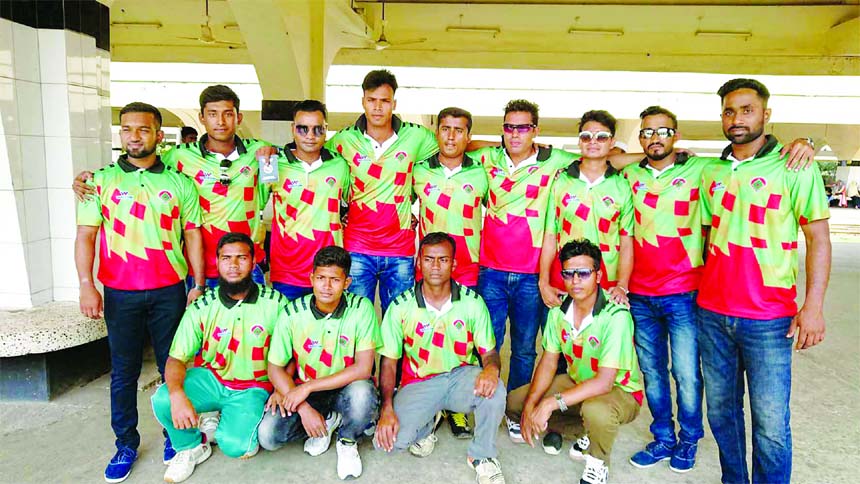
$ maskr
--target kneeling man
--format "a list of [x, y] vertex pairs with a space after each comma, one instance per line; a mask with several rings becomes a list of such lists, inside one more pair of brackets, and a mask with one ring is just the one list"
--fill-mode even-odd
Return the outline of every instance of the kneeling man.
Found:
[[[543, 336], [543, 353], [531, 383], [514, 390], [508, 395], [507, 410], [509, 419], [520, 421], [523, 440], [530, 445], [544, 430], [543, 447], [547, 453], [558, 454], [562, 447], [563, 437], [576, 438], [584, 425], [586, 433], [573, 444], [569, 453], [573, 459], [585, 459], [586, 465], [580, 484], [603, 484], [607, 482], [610, 453], [620, 425], [631, 422], [638, 415], [643, 397], [643, 389], [633, 342], [633, 322], [627, 307], [609, 301], [608, 293], [600, 288], [601, 253], [598, 247], [583, 238], [565, 244], [559, 254], [567, 296], [560, 306], [550, 310]], [[560, 354], [567, 360], [568, 374], [555, 375]]]

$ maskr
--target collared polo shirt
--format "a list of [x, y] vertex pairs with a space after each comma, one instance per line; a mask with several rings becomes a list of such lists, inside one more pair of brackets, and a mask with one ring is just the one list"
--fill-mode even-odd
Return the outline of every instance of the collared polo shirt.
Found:
[[95, 188], [96, 193], [77, 205], [76, 225], [99, 227], [99, 261], [98, 278], [105, 286], [123, 290], [140, 290], [155, 289], [172, 285], [184, 280], [189, 269], [182, 251], [183, 231], [201, 227], [201, 213], [194, 184], [189, 178], [158, 160], [148, 169], [137, 168], [122, 155], [118, 161], [96, 171], [88, 184]]
[[354, 364], [356, 353], [375, 349], [379, 343], [379, 325], [373, 305], [368, 298], [344, 292], [335, 311], [329, 314], [324, 313], [317, 308], [314, 295], [310, 294], [290, 302], [286, 309], [286, 319], [279, 323], [276, 328], [268, 361], [276, 366], [286, 366], [292, 358], [296, 361], [296, 382], [301, 383], [335, 374]]
[[273, 332], [276, 326], [287, 323], [287, 314], [284, 309], [287, 301], [281, 294], [269, 287], [254, 284], [244, 300], [233, 300], [220, 286], [207, 292], [188, 307], [179, 325], [169, 352], [170, 356], [184, 362], [194, 359], [194, 366], [208, 368], [222, 384], [231, 389], [263, 388], [270, 392], [273, 388], [267, 376], [267, 357]]
[[418, 282], [414, 287], [395, 298], [385, 314], [381, 330], [382, 340], [378, 352], [385, 357], [398, 359], [403, 355], [403, 367], [402, 386], [421, 381], [464, 365], [477, 365], [479, 361], [474, 349], [481, 355], [495, 349], [495, 341], [488, 310], [482, 298], [475, 291], [451, 281], [451, 308], [446, 311], [432, 310], [427, 305], [422, 292], [423, 282]]

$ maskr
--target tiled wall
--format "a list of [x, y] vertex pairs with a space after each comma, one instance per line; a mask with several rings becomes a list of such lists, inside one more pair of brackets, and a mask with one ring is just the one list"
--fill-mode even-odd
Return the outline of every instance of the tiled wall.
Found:
[[[74, 197], [70, 188], [73, 175], [84, 169], [95, 169], [110, 161], [111, 149], [109, 82], [110, 53], [96, 46], [96, 36], [63, 28], [56, 17], [58, 2], [65, 25], [69, 25], [67, 4], [96, 4], [96, 18], [102, 5], [93, 2], [62, 2], [48, 1], [35, 10], [37, 14], [47, 12], [36, 25], [49, 25], [45, 28], [28, 25], [34, 23], [32, 17], [24, 19], [25, 23], [8, 19], [15, 18], [15, 10], [10, 12], [7, 1], [0, 4], [0, 99], [0, 217], [0, 253], [4, 254], [6, 264], [0, 277], [0, 309], [27, 308], [54, 300], [77, 300], [78, 288], [73, 249], [75, 233]], [[87, 23], [92, 31], [93, 23], [91, 18]], [[84, 22], [77, 22], [78, 31]]]

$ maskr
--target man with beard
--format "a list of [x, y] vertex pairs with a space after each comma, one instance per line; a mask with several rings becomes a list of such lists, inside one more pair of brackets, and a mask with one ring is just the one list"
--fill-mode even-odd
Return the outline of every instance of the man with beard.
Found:
[[[823, 341], [825, 326], [822, 309], [830, 271], [831, 251], [828, 222], [829, 212], [822, 179], [817, 166], [799, 172], [787, 170], [780, 158], [781, 145], [773, 135], [763, 135], [772, 111], [767, 107], [769, 92], [764, 85], [753, 79], [731, 79], [717, 91], [722, 101], [722, 128], [730, 144], [719, 159], [703, 169], [701, 202], [702, 224], [709, 229], [707, 254], [699, 294], [699, 336], [709, 424], [719, 447], [723, 482], [741, 483], [750, 482], [745, 453], [744, 378], [749, 392], [753, 434], [752, 482], [790, 483], [792, 460], [790, 405], [792, 345], [797, 350], [807, 349]], [[795, 301], [798, 266], [798, 229], [802, 230], [806, 241], [806, 287], [804, 303], [799, 312]]]
[[[257, 428], [272, 387], [267, 375], [266, 360], [271, 337], [276, 324], [285, 324], [287, 315], [284, 307], [287, 301], [281, 294], [268, 287], [254, 283], [251, 276], [254, 265], [254, 242], [244, 233], [228, 233], [218, 242], [217, 257], [219, 276], [218, 286], [190, 305], [182, 319], [171, 346], [165, 373], [166, 384], [161, 386], [152, 397], [153, 410], [157, 419], [167, 430], [177, 452], [164, 474], [165, 482], [182, 482], [191, 476], [196, 465], [206, 460], [212, 453], [207, 437], [198, 428], [200, 412], [221, 411], [221, 418], [215, 434], [221, 451], [229, 457], [250, 458], [258, 452]], [[186, 369], [187, 363], [193, 360], [193, 368]]]
[[[95, 194], [78, 203], [75, 261], [80, 284], [80, 309], [85, 316], [95, 319], [105, 316], [111, 356], [111, 425], [115, 434], [117, 451], [105, 470], [106, 482], [119, 482], [127, 478], [136, 459], [141, 437], [137, 429], [137, 382], [141, 369], [143, 348], [147, 332], [153, 345], [159, 371], [163, 376], [167, 353], [185, 306], [201, 294], [196, 288], [185, 295], [184, 280], [188, 272], [183, 243], [198, 282], [202, 284], [203, 255], [200, 230], [201, 216], [196, 190], [191, 180], [164, 164], [155, 153], [157, 145], [163, 138], [161, 113], [151, 105], [137, 102], [124, 106], [120, 112], [120, 137], [125, 154], [115, 163], [98, 170], [89, 182]], [[100, 242], [98, 279], [104, 284], [104, 301], [93, 283], [92, 274], [97, 236]]]

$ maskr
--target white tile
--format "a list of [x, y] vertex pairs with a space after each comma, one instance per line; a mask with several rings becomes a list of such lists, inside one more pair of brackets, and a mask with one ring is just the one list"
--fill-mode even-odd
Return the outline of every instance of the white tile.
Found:
[[30, 309], [33, 307], [30, 295], [28, 294], [21, 294], [7, 293], [0, 291], [0, 309], [5, 310], [19, 310]]
[[103, 166], [102, 159], [102, 149], [101, 142], [97, 139], [89, 139], [87, 146], [87, 170], [94, 171], [99, 169]]
[[95, 43], [95, 39], [87, 35], [81, 36], [81, 47], [83, 83], [84, 87], [98, 88], [98, 64]]
[[70, 188], [73, 178], [73, 163], [72, 144], [71, 137], [67, 136], [61, 137], [45, 137], [46, 178], [47, 188]]
[[100, 109], [99, 113], [100, 119], [100, 129], [99, 138], [103, 141], [107, 141], [111, 140], [112, 134], [111, 128], [112, 122], [112, 111], [110, 101], [110, 97], [106, 95], [100, 95]]
[[42, 84], [41, 88], [44, 131], [45, 136], [70, 136], [69, 88], [67, 84]]
[[0, 134], [0, 190], [13, 190], [13, 184], [9, 160], [9, 156], [7, 148], [6, 136]]
[[14, 76], [16, 80], [24, 80], [34, 82], [40, 82], [39, 51], [37, 29], [13, 22], [12, 27], [13, 40]]
[[4, 18], [0, 18], [0, 77], [5, 77], [10, 79], [14, 77], [13, 44], [12, 22]]
[[34, 307], [42, 306], [51, 302], [54, 301], [52, 288], [48, 288], [41, 291], [31, 294], [31, 302]]
[[79, 287], [64, 287], [54, 286], [52, 293], [53, 293], [53, 301], [70, 302], [75, 302], [79, 301]]
[[101, 141], [101, 156], [102, 166], [115, 162], [114, 155], [117, 152], [116, 156], [118, 156], [118, 152], [113, 151], [112, 147], [112, 143], [109, 141]]
[[53, 238], [57, 237], [72, 238], [76, 237], [76, 216], [75, 211], [76, 203], [74, 194], [71, 188], [50, 188], [47, 190], [48, 196], [49, 216], [50, 224], [50, 237]]
[[101, 115], [100, 117], [101, 101], [96, 88], [84, 87], [83, 89], [85, 113], [85, 118], [86, 136], [97, 139], [100, 137]]
[[64, 287], [77, 289], [79, 285], [77, 274], [74, 262], [74, 238], [51, 238], [52, 268], [52, 276], [55, 287]]
[[100, 58], [99, 66], [100, 72], [100, 83], [99, 85], [100, 93], [108, 94], [110, 90], [110, 52], [101, 49], [97, 49], [97, 53]]
[[67, 76], [69, 84], [82, 85], [82, 74], [81, 41], [81, 34], [66, 29], [64, 32], [66, 40], [65, 44], [66, 52]]
[[44, 137], [40, 136], [20, 136], [22, 175], [23, 180], [22, 189], [46, 188], [46, 174], [45, 151]]
[[43, 132], [41, 88], [39, 83], [20, 80], [15, 80], [15, 99], [17, 106], [19, 129], [19, 134], [24, 135], [36, 135], [41, 136], [45, 133]]
[[71, 138], [72, 158], [72, 173], [77, 174], [85, 170], [89, 170], [88, 151], [88, 146], [91, 139], [74, 137]]
[[[0, 230], [0, 244], [19, 244], [23, 243], [21, 230], [15, 230], [19, 225], [19, 220], [17, 206], [17, 200], [15, 196], [15, 192], [11, 190], [0, 190], [0, 226], [4, 227], [4, 230]], [[8, 254], [3, 256], [8, 257]]]
[[[4, 137], [5, 148], [4, 153], [0, 156], [4, 156], [8, 164], [9, 178], [2, 183], [4, 189], [20, 189], [23, 185], [23, 166], [21, 154], [20, 136], [8, 135]], [[11, 186], [6, 186], [10, 184], [11, 182]]]
[[69, 134], [73, 137], [83, 137], [87, 136], [86, 127], [86, 106], [83, 87], [69, 84], [68, 89], [69, 109], [70, 129]]
[[9, 135], [15, 135], [19, 134], [19, 128], [17, 106], [15, 95], [14, 80], [10, 78], [0, 77], [0, 132]]
[[18, 224], [18, 234], [20, 234], [20, 239], [22, 243], [27, 243], [27, 231], [26, 214], [24, 198], [24, 190], [15, 190], [14, 193]]
[[27, 233], [26, 242], [33, 242], [47, 239], [50, 235], [50, 225], [47, 193], [47, 189], [34, 189], [30, 190], [23, 190], [24, 205], [26, 218]]
[[64, 84], [68, 82], [67, 71], [65, 39], [65, 34], [64, 30], [47, 29], [38, 29], [40, 74], [42, 83]]
[[27, 264], [27, 270], [29, 278], [31, 294], [47, 290], [51, 288], [53, 284], [52, 278], [51, 255], [51, 243], [50, 239], [46, 239], [26, 244]]

